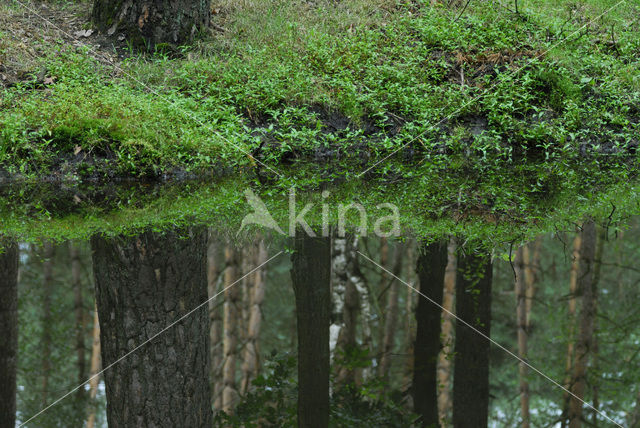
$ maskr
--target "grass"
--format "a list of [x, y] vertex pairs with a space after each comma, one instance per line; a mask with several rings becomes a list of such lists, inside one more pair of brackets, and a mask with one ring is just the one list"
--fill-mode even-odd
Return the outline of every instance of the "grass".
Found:
[[[636, 180], [640, 108], [639, 7], [626, 3], [597, 18], [617, 2], [601, 0], [520, 2], [521, 16], [508, 11], [512, 3], [471, 3], [465, 11], [420, 2], [347, 0], [335, 3], [321, 0], [312, 3], [268, 0], [251, 2], [213, 2], [215, 30], [190, 47], [164, 48], [152, 55], [117, 55], [101, 48], [94, 52], [72, 44], [65, 36], [19, 40], [0, 28], [0, 61], [22, 71], [22, 78], [3, 90], [0, 100], [0, 166], [5, 176], [26, 180], [107, 181], [128, 176], [156, 180], [180, 170], [197, 175], [214, 171], [240, 178], [263, 190], [281, 191], [292, 185], [310, 190], [326, 183], [363, 183], [372, 189], [394, 186], [401, 205], [413, 207], [405, 216], [409, 225], [416, 215], [429, 219], [475, 216], [513, 224], [564, 210], [569, 199], [593, 198], [620, 183]], [[17, 16], [22, 12], [15, 4], [3, 4], [0, 15]], [[71, 14], [89, 10], [81, 4], [71, 6]], [[37, 56], [16, 47], [26, 42]], [[277, 178], [264, 164], [284, 174]]]

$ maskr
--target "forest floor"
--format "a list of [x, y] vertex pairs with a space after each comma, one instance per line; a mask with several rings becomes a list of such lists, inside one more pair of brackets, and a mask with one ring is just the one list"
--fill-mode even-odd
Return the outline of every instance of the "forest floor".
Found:
[[341, 2], [213, 1], [211, 30], [189, 46], [161, 46], [151, 53], [136, 53], [118, 33], [108, 38], [91, 30], [90, 3], [15, 1], [0, 4], [0, 182], [32, 181], [105, 183], [126, 179], [164, 182], [213, 175], [241, 176], [258, 186], [316, 188], [322, 183], [347, 183], [362, 180], [368, 185], [400, 196], [410, 215], [436, 218], [454, 211], [457, 219], [478, 214], [490, 220], [539, 218], [555, 207], [572, 210], [566, 202], [587, 200], [619, 183], [636, 182], [640, 123], [640, 9], [635, 3], [597, 0], [521, 2], [518, 14], [509, 2], [472, 3], [465, 9], [421, 2], [345, 0]]

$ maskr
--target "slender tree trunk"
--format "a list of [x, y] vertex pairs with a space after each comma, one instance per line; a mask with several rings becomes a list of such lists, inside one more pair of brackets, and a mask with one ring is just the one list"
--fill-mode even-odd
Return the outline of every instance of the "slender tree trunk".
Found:
[[525, 263], [525, 271], [524, 273], [526, 290], [525, 295], [526, 293], [526, 323], [527, 331], [530, 331], [532, 306], [536, 291], [536, 286], [540, 269], [540, 262], [541, 246], [542, 242], [541, 238], [537, 238], [533, 245], [533, 252], [531, 252], [531, 245], [529, 244], [524, 246], [523, 251], [523, 255]]
[[[415, 361], [414, 356], [414, 348], [416, 336], [415, 305], [417, 293], [412, 289], [406, 286], [405, 314], [405, 349], [407, 349], [407, 355], [405, 367], [405, 376], [403, 381], [403, 385], [410, 387], [413, 381], [413, 370]], [[408, 265], [407, 282], [413, 287], [415, 287], [415, 273], [416, 259], [414, 242], [408, 243], [407, 256], [407, 267]]]
[[[352, 238], [352, 245], [348, 246], [348, 261], [347, 265], [349, 282], [354, 286], [358, 294], [360, 320], [361, 334], [362, 339], [360, 346], [361, 350], [365, 351], [371, 358], [373, 347], [373, 342], [371, 329], [372, 311], [371, 306], [372, 298], [369, 287], [359, 268], [359, 264], [357, 252], [359, 243], [358, 237]], [[359, 370], [355, 380], [357, 384], [364, 381], [369, 378], [371, 369], [367, 367]]]
[[118, 365], [104, 372], [107, 398], [107, 420], [110, 428], [131, 427], [209, 427], [212, 422], [210, 385], [208, 381], [209, 367], [209, 343], [207, 311], [203, 308], [191, 312], [207, 300], [206, 257], [207, 231], [202, 226], [164, 232], [144, 232], [136, 236], [119, 236], [111, 238], [95, 235], [91, 239], [101, 337], [103, 366]]
[[581, 296], [580, 329], [575, 349], [575, 361], [571, 383], [571, 392], [578, 398], [571, 396], [568, 415], [570, 428], [580, 428], [582, 424], [582, 411], [583, 405], [582, 400], [585, 396], [586, 384], [587, 366], [593, 342], [593, 334], [596, 311], [597, 294], [593, 280], [596, 239], [595, 223], [591, 220], [587, 220], [583, 225], [580, 252], [580, 266], [578, 280], [578, 289]]
[[[570, 285], [568, 307], [568, 331], [567, 335], [568, 339], [566, 363], [565, 368], [565, 378], [564, 385], [566, 389], [572, 390], [571, 379], [574, 360], [574, 344], [577, 326], [576, 315], [578, 280], [580, 261], [581, 234], [577, 233], [573, 241], [572, 260], [570, 276]], [[566, 427], [568, 416], [570, 399], [570, 395], [564, 391], [563, 396], [563, 401], [562, 428]]]
[[42, 336], [41, 340], [42, 348], [42, 404], [44, 408], [48, 404], [49, 376], [51, 369], [51, 358], [52, 338], [51, 327], [52, 323], [51, 316], [51, 300], [53, 277], [53, 262], [54, 250], [53, 245], [46, 240], [43, 245], [43, 285], [42, 294], [43, 298], [42, 303]]
[[18, 244], [3, 238], [0, 242], [0, 297], [0, 353], [0, 428], [14, 428], [16, 413], [16, 375], [18, 352], [18, 265]]
[[[260, 332], [262, 317], [262, 304], [264, 300], [266, 281], [266, 268], [263, 267], [250, 276], [252, 283], [250, 288], [247, 335], [243, 361], [243, 378], [242, 391], [244, 395], [248, 391], [251, 383], [258, 375], [260, 364], [258, 340]], [[264, 263], [269, 258], [263, 241], [260, 241], [256, 247], [254, 257], [254, 265], [250, 267], [251, 269]]]
[[100, 355], [101, 351], [100, 346], [100, 331], [97, 304], [94, 309], [93, 329], [92, 338], [92, 350], [90, 364], [90, 375], [89, 390], [90, 406], [89, 415], [87, 421], [86, 428], [94, 428], [96, 416], [96, 400], [100, 378], [98, 374], [101, 369], [101, 359]]
[[319, 237], [310, 237], [299, 229], [294, 239], [294, 249], [291, 274], [296, 303], [298, 343], [298, 426], [302, 428], [327, 428], [329, 423], [329, 380], [330, 356], [329, 351], [330, 299], [330, 267], [331, 260], [330, 251], [331, 247], [329, 238]]
[[434, 302], [441, 306], [443, 295], [444, 279], [447, 263], [447, 245], [441, 242], [424, 246], [419, 254], [416, 269], [420, 284], [420, 290], [422, 294], [418, 299], [416, 311], [416, 320], [417, 330], [414, 348], [414, 371], [412, 389], [412, 393], [415, 412], [422, 417], [422, 427], [439, 427], [438, 401], [437, 366], [438, 356], [441, 349], [440, 335], [442, 310]]
[[[382, 332], [383, 334], [381, 342], [381, 352], [380, 363], [378, 367], [378, 376], [388, 382], [391, 365], [391, 355], [393, 351], [397, 331], [398, 311], [399, 283], [395, 278], [390, 278], [390, 282], [382, 284], [385, 287], [389, 287], [384, 317], [384, 322]], [[391, 268], [392, 273], [397, 277], [401, 277], [403, 257], [405, 250], [404, 245], [396, 244], [395, 248], [393, 265]]]
[[[71, 260], [71, 270], [72, 284], [74, 291], [74, 304], [76, 323], [76, 352], [78, 376], [78, 382], [82, 383], [86, 380], [85, 357], [85, 329], [86, 331], [81, 275], [81, 265], [79, 251], [76, 245], [70, 242], [69, 245], [69, 252]], [[86, 392], [81, 387], [78, 391], [78, 397], [83, 398]]]
[[230, 287], [239, 277], [238, 272], [238, 268], [240, 264], [239, 256], [233, 248], [227, 247], [225, 250], [225, 258], [226, 264], [224, 286], [225, 290], [224, 315], [224, 340], [223, 353], [224, 357], [223, 370], [222, 410], [227, 413], [231, 412], [238, 399], [238, 393], [236, 381], [236, 366], [238, 342], [238, 322], [240, 315], [239, 304], [241, 300], [240, 285]]
[[213, 395], [213, 405], [215, 410], [221, 410], [222, 406], [222, 392], [223, 388], [222, 377], [222, 368], [224, 359], [223, 354], [223, 320], [221, 310], [224, 298], [217, 294], [221, 292], [222, 277], [218, 268], [218, 244], [213, 238], [210, 231], [207, 255], [207, 274], [209, 305], [208, 303], [210, 327], [209, 333], [210, 339], [210, 354], [211, 362], [210, 381], [212, 385]]
[[[597, 320], [597, 292], [596, 294], [595, 311], [594, 315], [593, 326], [594, 331], [593, 336], [593, 371], [595, 374], [592, 384], [593, 403], [592, 420], [592, 425], [597, 428], [599, 425], [598, 416], [599, 404], [599, 351]], [[607, 237], [605, 228], [598, 227], [596, 241], [597, 241], [595, 253], [593, 279], [593, 288], [596, 292], [600, 279], [600, 273], [605, 242]]]
[[[528, 333], [527, 326], [527, 289], [525, 275], [525, 266], [524, 247], [520, 247], [516, 253], [514, 264], [515, 277], [516, 315], [517, 331], [518, 353], [520, 358], [526, 360], [528, 353], [527, 346]], [[522, 421], [521, 428], [530, 428], [529, 395], [529, 386], [527, 378], [528, 374], [528, 368], [525, 363], [519, 362], [519, 380], [521, 415]]]
[[210, 0], [155, 0], [151, 2], [144, 0], [94, 0], [92, 15], [92, 21], [99, 30], [110, 36], [114, 34], [124, 34], [129, 42], [136, 47], [143, 47], [152, 48], [158, 44], [162, 43], [183, 44], [189, 41], [200, 31], [206, 29], [210, 21]]
[[330, 341], [330, 360], [333, 362], [340, 336], [344, 337], [345, 319], [344, 313], [345, 311], [345, 296], [348, 281], [346, 267], [347, 264], [346, 253], [347, 240], [343, 237], [335, 236], [332, 240], [332, 245], [331, 258], [332, 262], [331, 277], [331, 308]]
[[[489, 387], [489, 354], [490, 342], [467, 326], [457, 320], [455, 346], [453, 404], [453, 426], [457, 428], [479, 428], [486, 427], [488, 422]], [[456, 285], [456, 314], [460, 318], [488, 337], [490, 337], [492, 269], [490, 254], [483, 252], [458, 255]]]
[[449, 425], [452, 403], [452, 367], [454, 336], [454, 318], [452, 314], [455, 313], [454, 303], [455, 299], [456, 257], [456, 243], [454, 238], [451, 238], [448, 245], [448, 259], [444, 279], [442, 322], [442, 329], [441, 334], [442, 348], [438, 357], [438, 408], [439, 418], [441, 425], [445, 426]]

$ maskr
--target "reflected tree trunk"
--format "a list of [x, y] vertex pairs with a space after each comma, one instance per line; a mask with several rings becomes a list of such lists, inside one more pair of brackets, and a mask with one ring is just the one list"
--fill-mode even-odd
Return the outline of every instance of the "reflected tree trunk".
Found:
[[[359, 304], [359, 309], [361, 333], [361, 338], [360, 349], [366, 352], [369, 357], [371, 357], [373, 346], [372, 332], [371, 330], [372, 310], [371, 306], [372, 300], [370, 289], [365, 277], [360, 271], [358, 253], [359, 241], [359, 237], [351, 237], [351, 244], [347, 248], [347, 256], [348, 260], [347, 267], [347, 274], [350, 282], [357, 291], [357, 297]], [[370, 366], [357, 370], [356, 379], [356, 384], [359, 384], [369, 378], [371, 371]]]
[[[76, 322], [76, 352], [78, 376], [78, 382], [82, 383], [86, 380], [85, 357], [85, 329], [86, 331], [81, 274], [81, 265], [78, 247], [70, 241], [69, 246], [69, 253], [71, 261], [71, 279], [74, 292], [74, 306]], [[78, 390], [78, 395], [81, 399], [86, 394], [83, 387]]]
[[587, 220], [583, 225], [580, 252], [580, 259], [578, 281], [578, 291], [581, 297], [580, 328], [575, 348], [575, 359], [571, 383], [571, 392], [575, 395], [570, 398], [568, 417], [570, 428], [578, 428], [582, 426], [583, 401], [587, 385], [587, 367], [593, 343], [594, 324], [596, 313], [597, 294], [594, 277], [596, 242], [596, 228], [593, 220]]
[[[488, 422], [489, 386], [489, 354], [490, 342], [475, 331], [458, 320], [456, 326], [454, 369], [453, 410], [453, 426], [457, 428], [477, 428], [486, 427]], [[490, 338], [491, 304], [492, 267], [490, 253], [480, 250], [476, 253], [462, 254], [458, 249], [456, 285], [456, 315], [486, 336]]]
[[18, 244], [6, 239], [0, 239], [0, 297], [0, 353], [0, 428], [14, 428], [16, 413], [16, 376], [18, 352], [18, 291], [17, 287], [18, 281]]
[[414, 349], [414, 370], [412, 386], [412, 393], [415, 412], [422, 417], [422, 427], [439, 427], [438, 402], [437, 366], [438, 357], [441, 347], [440, 337], [441, 327], [441, 308], [435, 304], [442, 305], [444, 279], [447, 263], [447, 246], [444, 241], [424, 246], [421, 250], [417, 261], [416, 270], [419, 280], [421, 294], [418, 298], [416, 313], [416, 324], [417, 328]]
[[[394, 278], [389, 278], [387, 283], [382, 283], [383, 287], [388, 287], [388, 293], [384, 316], [383, 333], [381, 343], [381, 352], [380, 363], [378, 369], [378, 376], [387, 381], [388, 381], [391, 367], [391, 355], [393, 351], [397, 331], [398, 315], [399, 282]], [[405, 247], [400, 244], [396, 244], [395, 248], [393, 265], [390, 270], [397, 277], [401, 276], [403, 258], [405, 251]]]
[[95, 425], [97, 405], [96, 400], [100, 378], [99, 373], [101, 369], [100, 331], [97, 304], [94, 309], [92, 341], [92, 350], [90, 364], [89, 398], [90, 402], [89, 414], [86, 425], [86, 428], [94, 428]]
[[[524, 360], [527, 359], [528, 334], [527, 325], [527, 289], [525, 277], [525, 270], [524, 247], [521, 247], [517, 250], [514, 262], [515, 278], [516, 314], [518, 356]], [[528, 367], [523, 362], [519, 362], [519, 390], [522, 422], [521, 423], [521, 428], [530, 428], [529, 396], [529, 386], [527, 378], [528, 374]]]
[[298, 426], [304, 428], [327, 428], [329, 423], [329, 375], [330, 363], [329, 340], [330, 314], [331, 309], [330, 282], [331, 251], [330, 238], [322, 237], [311, 237], [299, 229], [294, 239], [294, 249], [291, 273], [296, 305], [298, 344]]
[[51, 359], [52, 335], [51, 304], [51, 300], [53, 277], [53, 266], [54, 246], [46, 240], [43, 244], [43, 276], [42, 299], [42, 313], [41, 317], [42, 323], [42, 336], [41, 340], [42, 350], [42, 404], [44, 408], [48, 403], [49, 377], [51, 367], [50, 363]]
[[452, 368], [454, 337], [454, 315], [456, 264], [456, 243], [454, 238], [451, 238], [448, 245], [448, 259], [444, 279], [442, 322], [442, 328], [441, 335], [442, 347], [438, 359], [438, 404], [439, 418], [442, 425], [447, 426], [450, 420], [452, 401]]
[[212, 385], [213, 395], [213, 405], [215, 410], [220, 410], [222, 407], [222, 391], [223, 387], [222, 380], [223, 350], [223, 332], [221, 307], [224, 300], [222, 296], [218, 295], [222, 289], [222, 278], [218, 266], [218, 244], [213, 238], [210, 231], [207, 255], [207, 274], [209, 303], [208, 303], [210, 327], [209, 333], [210, 337], [210, 354], [211, 362], [210, 381]]
[[[260, 364], [260, 353], [258, 341], [261, 327], [262, 317], [262, 304], [264, 300], [266, 281], [266, 267], [262, 267], [251, 275], [249, 276], [250, 282], [248, 289], [249, 293], [248, 304], [248, 316], [246, 332], [246, 342], [244, 352], [242, 371], [243, 371], [242, 389], [242, 393], [246, 394], [249, 390], [251, 383], [258, 375]], [[262, 240], [256, 244], [252, 260], [249, 266], [249, 270], [261, 265], [267, 261], [268, 255], [263, 241]]]
[[238, 399], [238, 392], [236, 380], [236, 376], [238, 344], [238, 322], [241, 315], [239, 305], [241, 297], [241, 287], [239, 283], [236, 283], [239, 277], [240, 258], [238, 252], [228, 245], [225, 251], [225, 256], [226, 266], [224, 274], [224, 295], [225, 299], [223, 309], [224, 314], [223, 323], [224, 339], [223, 352], [224, 359], [223, 366], [223, 371], [222, 410], [227, 413], [231, 412]]
[[[564, 385], [567, 390], [571, 390], [571, 378], [574, 361], [574, 344], [577, 328], [576, 313], [577, 299], [578, 279], [580, 260], [581, 234], [577, 233], [573, 241], [572, 260], [570, 275], [568, 310], [568, 329], [567, 336], [568, 340], [567, 347], [567, 353], [565, 367], [565, 376]], [[561, 424], [562, 428], [566, 427], [568, 416], [570, 399], [570, 395], [564, 391], [563, 396], [563, 412]]]
[[117, 362], [117, 366], [104, 371], [107, 399], [107, 420], [110, 428], [141, 426], [204, 427], [212, 424], [209, 381], [209, 343], [207, 311], [203, 308], [192, 311], [207, 300], [206, 260], [207, 231], [202, 226], [162, 232], [149, 231], [133, 236], [119, 236], [110, 238], [94, 235], [91, 242], [101, 336], [102, 359], [105, 369]]
[[593, 371], [595, 375], [592, 382], [593, 405], [592, 414], [592, 426], [599, 427], [598, 414], [600, 404], [599, 399], [599, 394], [600, 382], [599, 373], [600, 369], [599, 364], [599, 351], [597, 317], [597, 289], [600, 278], [600, 274], [604, 249], [604, 244], [606, 240], [606, 229], [602, 227], [597, 227], [597, 240], [594, 263], [593, 282], [593, 289], [596, 294], [595, 311], [593, 326], [593, 354], [592, 358], [593, 362]]

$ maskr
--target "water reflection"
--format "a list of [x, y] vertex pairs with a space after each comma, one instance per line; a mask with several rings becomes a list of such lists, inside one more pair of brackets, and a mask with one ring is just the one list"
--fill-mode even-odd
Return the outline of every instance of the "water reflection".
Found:
[[[266, 234], [247, 241], [227, 241], [221, 231], [190, 225], [171, 231], [112, 237], [96, 236], [90, 241], [19, 243], [18, 310], [17, 426], [80, 385], [84, 385], [28, 423], [27, 427], [107, 426], [107, 408], [112, 426], [129, 426], [139, 419], [147, 426], [241, 426], [253, 421], [265, 426], [295, 425], [297, 418], [297, 348], [305, 344], [297, 339], [296, 324], [301, 322], [292, 285], [290, 256], [278, 252], [299, 245]], [[411, 426], [427, 413], [417, 402], [424, 398], [411, 386], [420, 367], [415, 360], [434, 353], [425, 343], [434, 336], [420, 331], [421, 315], [442, 312], [413, 291], [407, 284], [429, 293], [425, 279], [414, 272], [422, 246], [412, 239], [347, 238], [330, 240], [331, 295], [328, 317], [332, 424], [365, 423], [375, 426]], [[528, 362], [569, 389], [584, 348], [585, 292], [578, 287], [585, 268], [578, 260], [584, 245], [584, 232], [570, 232], [543, 235], [520, 251], [506, 247], [484, 249], [492, 256], [490, 338], [518, 354], [526, 337]], [[627, 230], [600, 229], [591, 267], [599, 269], [593, 288], [596, 308], [587, 356], [583, 416], [607, 426], [606, 416], [623, 425], [637, 423], [640, 396], [637, 358], [640, 354], [638, 302], [640, 274], [635, 263], [640, 246], [638, 218], [633, 218]], [[531, 372], [520, 378], [517, 360], [494, 346], [487, 349], [489, 382], [486, 397], [489, 426], [519, 426], [523, 396], [519, 394], [525, 382], [532, 426], [548, 426], [563, 417], [570, 418], [570, 399], [546, 379]], [[456, 401], [454, 373], [469, 387], [478, 380], [463, 377], [475, 372], [458, 357], [468, 351], [455, 346], [456, 324], [449, 316], [449, 328], [443, 324], [435, 352], [438, 361], [432, 374], [438, 380], [436, 417], [452, 420], [461, 401]], [[455, 286], [464, 282], [464, 275], [445, 276], [456, 253], [450, 248], [438, 283], [430, 289], [440, 289], [439, 303], [455, 312]], [[520, 272], [529, 288], [524, 297], [519, 294], [513, 272]], [[96, 302], [102, 323], [100, 337], [95, 324]], [[358, 254], [360, 252], [388, 270], [384, 271]], [[321, 368], [315, 367], [309, 378], [321, 377]], [[520, 310], [526, 310], [526, 325], [520, 324]], [[424, 266], [436, 266], [433, 257]], [[462, 240], [457, 247], [470, 249]], [[99, 371], [93, 382], [84, 382]], [[407, 282], [393, 281], [393, 274]], [[13, 257], [8, 250], [2, 258]]]

